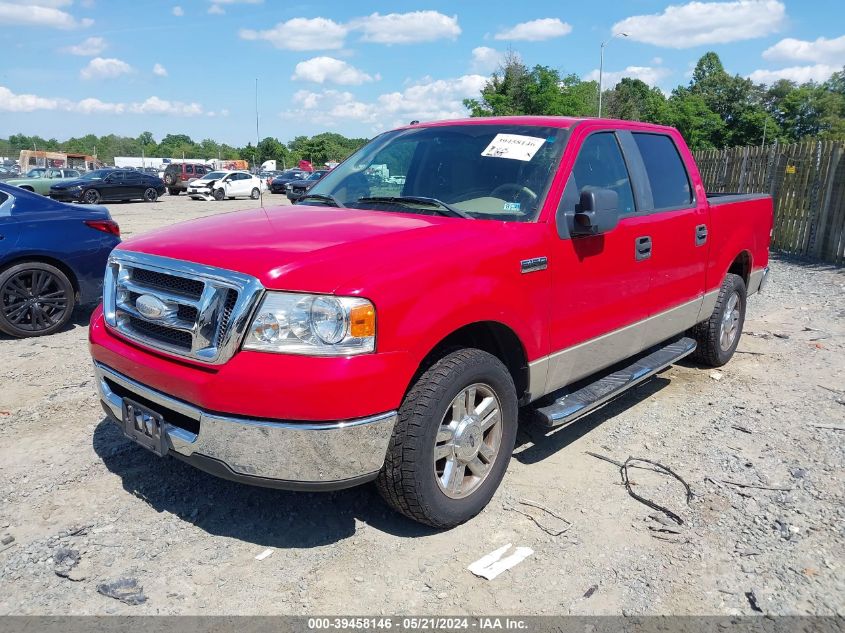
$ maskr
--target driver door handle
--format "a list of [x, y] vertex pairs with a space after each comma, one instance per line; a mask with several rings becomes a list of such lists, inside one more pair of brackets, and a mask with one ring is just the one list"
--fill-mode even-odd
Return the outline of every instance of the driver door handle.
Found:
[[650, 236], [641, 236], [636, 238], [635, 243], [635, 260], [640, 261], [650, 258], [652, 253], [652, 240]]

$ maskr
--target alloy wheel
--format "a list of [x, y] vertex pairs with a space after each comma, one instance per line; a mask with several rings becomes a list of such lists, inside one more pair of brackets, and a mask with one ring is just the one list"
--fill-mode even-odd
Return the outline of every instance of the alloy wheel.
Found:
[[727, 304], [722, 316], [719, 334], [719, 343], [722, 350], [725, 351], [729, 350], [737, 338], [739, 333], [740, 311], [740, 297], [737, 292], [733, 292], [728, 300]]
[[445, 495], [454, 499], [466, 497], [474, 492], [487, 477], [498, 455], [501, 444], [503, 426], [500, 400], [491, 387], [481, 382], [467, 387], [455, 396], [443, 417], [437, 433], [433, 454], [437, 484]]
[[0, 289], [0, 309], [2, 309], [4, 319], [11, 325], [22, 330], [33, 332], [43, 331], [61, 322], [70, 306], [70, 301], [58, 278], [49, 272], [35, 269], [22, 271], [7, 280]]

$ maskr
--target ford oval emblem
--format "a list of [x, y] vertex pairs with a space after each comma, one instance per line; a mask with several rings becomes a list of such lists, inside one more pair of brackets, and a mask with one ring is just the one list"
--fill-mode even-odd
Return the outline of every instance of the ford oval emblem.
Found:
[[139, 314], [147, 319], [156, 320], [160, 319], [165, 316], [167, 309], [166, 304], [156, 297], [152, 295], [145, 294], [138, 297], [135, 302], [135, 306]]

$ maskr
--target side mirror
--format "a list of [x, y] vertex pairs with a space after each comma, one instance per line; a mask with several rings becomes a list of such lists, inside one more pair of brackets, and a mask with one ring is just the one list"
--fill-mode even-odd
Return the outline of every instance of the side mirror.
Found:
[[569, 214], [569, 225], [570, 235], [596, 235], [608, 232], [616, 227], [618, 223], [618, 193], [609, 189], [593, 189], [580, 192], [580, 202], [576, 205], [575, 214]]

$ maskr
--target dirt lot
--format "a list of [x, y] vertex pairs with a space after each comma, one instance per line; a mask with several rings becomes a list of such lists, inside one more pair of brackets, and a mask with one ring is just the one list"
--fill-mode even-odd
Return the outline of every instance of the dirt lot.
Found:
[[[752, 299], [738, 355], [718, 373], [682, 363], [571, 427], [549, 435], [527, 424], [521, 429], [515, 458], [496, 498], [478, 518], [449, 532], [434, 532], [391, 513], [371, 486], [328, 494], [289, 493], [247, 487], [215, 479], [172, 459], [160, 459], [127, 441], [105, 418], [97, 401], [86, 344], [88, 310], [80, 311], [71, 329], [46, 339], [0, 340], [0, 544], [0, 614], [491, 614], [753, 614], [831, 614], [845, 611], [845, 271], [776, 259], [768, 292]], [[160, 203], [111, 205], [126, 237], [175, 221], [255, 205], [250, 201], [207, 203], [165, 197]], [[631, 455], [655, 460], [673, 469], [691, 485], [694, 496], [688, 505], [680, 483], [647, 470], [632, 470], [635, 491], [679, 513], [685, 524], [681, 527], [649, 518], [659, 514], [627, 495], [617, 467], [587, 454], [588, 450], [620, 461]], [[466, 571], [468, 564], [507, 543], [531, 547], [535, 554], [491, 582]], [[99, 583], [131, 578], [143, 587], [145, 602], [132, 606], [97, 593]], [[534, 501], [567, 520], [563, 522], [521, 500]]]

